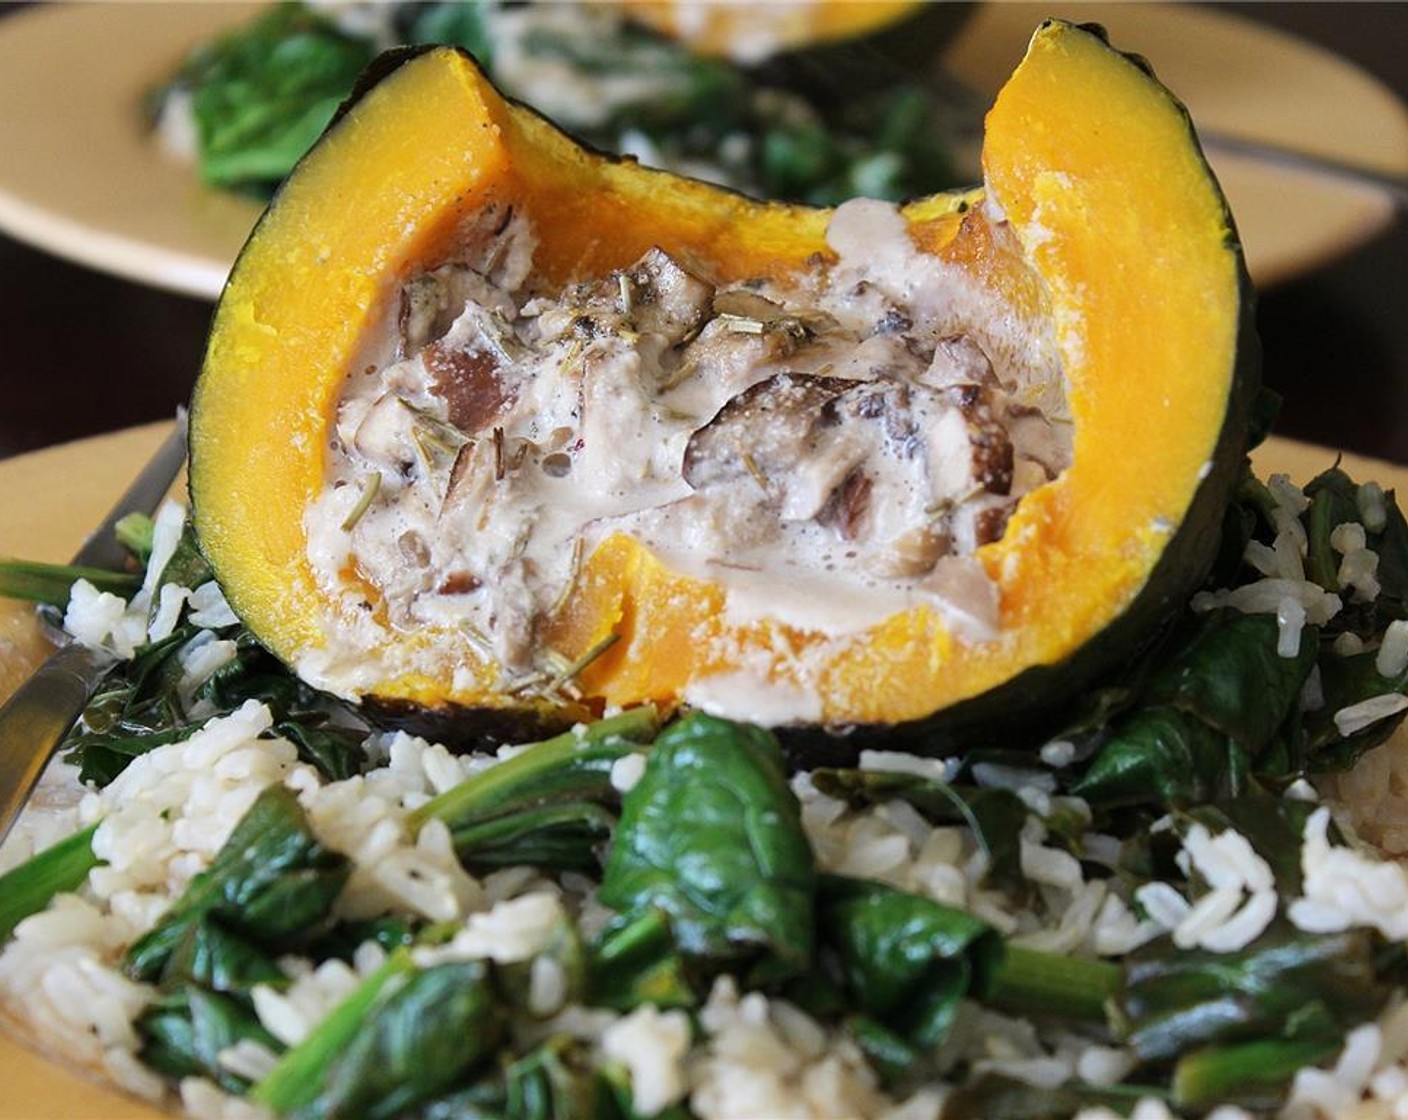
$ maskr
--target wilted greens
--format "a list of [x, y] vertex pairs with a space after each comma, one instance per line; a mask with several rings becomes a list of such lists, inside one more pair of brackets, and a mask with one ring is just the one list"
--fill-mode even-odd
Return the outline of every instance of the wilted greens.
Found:
[[[1306, 488], [1305, 574], [1343, 604], [1332, 616], [1291, 633], [1272, 614], [1243, 614], [1217, 593], [1181, 618], [1140, 663], [1083, 698], [1038, 742], [985, 742], [932, 768], [830, 767], [790, 776], [773, 734], [695, 712], [664, 721], [652, 708], [626, 710], [542, 742], [521, 746], [403, 814], [405, 836], [443, 825], [460, 863], [480, 877], [507, 867], [555, 877], [567, 901], [530, 959], [500, 961], [454, 947], [459, 928], [391, 911], [349, 920], [341, 908], [352, 862], [323, 845], [294, 791], [277, 783], [261, 792], [207, 868], [125, 954], [124, 968], [155, 992], [136, 1022], [142, 1062], [173, 1082], [196, 1075], [283, 1116], [432, 1120], [636, 1117], [632, 1074], [550, 1017], [565, 1003], [616, 1015], [648, 1008], [680, 1013], [698, 1039], [720, 979], [802, 1009], [833, 1037], [851, 1042], [896, 1098], [938, 1077], [950, 1085], [943, 1120], [1065, 1116], [1098, 1104], [1125, 1115], [1146, 1096], [1192, 1116], [1225, 1104], [1274, 1112], [1300, 1068], [1334, 1061], [1354, 1027], [1373, 1020], [1408, 987], [1405, 949], [1366, 927], [1310, 933], [1289, 921], [1286, 904], [1307, 890], [1300, 845], [1317, 802], [1301, 799], [1304, 777], [1344, 768], [1390, 733], [1401, 713], [1358, 727], [1334, 718], [1360, 701], [1408, 690], [1408, 669], [1382, 674], [1377, 649], [1388, 624], [1408, 618], [1408, 527], [1390, 501], [1380, 519], [1361, 513], [1358, 486], [1333, 470]], [[270, 706], [278, 733], [329, 782], [360, 780], [377, 748], [351, 714], [300, 684], [235, 625], [221, 629], [235, 656], [191, 695], [182, 695], [181, 653], [209, 636], [185, 614], [171, 635], [117, 664], [69, 744], [86, 780], [101, 787], [139, 754], [181, 739], [251, 699]], [[1058, 927], [1070, 901], [1034, 868], [1037, 849], [1145, 919], [1139, 889], [1158, 883], [1197, 907], [1220, 888], [1187, 854], [1190, 836], [1243, 840], [1275, 900], [1275, 914], [1244, 944], [1221, 952], [1184, 944], [1157, 927], [1132, 951], [1096, 956], [1088, 944], [1042, 949], [1029, 936]], [[993, 911], [948, 904], [918, 889], [825, 866], [798, 793], [835, 799], [835, 809], [962, 837], [963, 898], [985, 898]], [[973, 1060], [964, 1035], [975, 1015], [1000, 1015], [1119, 1049], [1129, 1067], [1113, 1086], [1070, 1077], [1044, 1087]], [[381, 948], [353, 991], [293, 1046], [276, 1039], [255, 1010], [259, 990], [286, 991], [299, 967], [354, 959], [371, 943]], [[94, 865], [94, 825], [0, 877], [0, 934], [82, 883]], [[1288, 517], [1272, 491], [1249, 476], [1228, 519], [1230, 541], [1208, 591], [1252, 584], [1245, 557], [1272, 548]], [[1341, 577], [1347, 540], [1359, 533], [1378, 557], [1378, 596], [1357, 596]], [[163, 580], [200, 583], [208, 574], [188, 539]], [[688, 1096], [658, 1114], [670, 1120], [693, 1116]], [[256, 1077], [230, 1055], [258, 1055], [268, 1071]]]
[[134, 978], [152, 980], [162, 975], [193, 928], [206, 921], [217, 922], [272, 952], [285, 951], [322, 924], [352, 869], [347, 858], [327, 850], [315, 839], [293, 791], [277, 784], [264, 789], [206, 870], [197, 875], [159, 923], [129, 947], [125, 967]]
[[738, 961], [754, 977], [774, 979], [797, 975], [810, 965], [813, 947], [815, 865], [801, 826], [798, 806], [787, 784], [779, 746], [767, 731], [694, 714], [674, 723], [654, 744], [643, 776], [627, 795], [601, 886], [601, 901], [628, 916], [658, 910], [668, 918], [677, 946], [688, 956], [717, 963]]

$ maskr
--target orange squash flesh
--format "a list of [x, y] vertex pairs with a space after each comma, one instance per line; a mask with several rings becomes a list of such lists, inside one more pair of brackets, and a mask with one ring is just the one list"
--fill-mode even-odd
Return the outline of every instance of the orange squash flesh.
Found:
[[[720, 588], [671, 572], [639, 542], [616, 535], [587, 557], [575, 594], [548, 639], [570, 657], [614, 633], [621, 639], [581, 675], [587, 708], [652, 701], [670, 707], [703, 681], [726, 681], [746, 662], [753, 683], [814, 694], [824, 726], [891, 725], [1060, 698], [1128, 654], [1203, 577], [1216, 545], [1216, 529], [1244, 452], [1245, 419], [1255, 380], [1246, 279], [1231, 223], [1180, 105], [1142, 69], [1083, 28], [1046, 23], [987, 119], [984, 191], [935, 196], [904, 207], [914, 243], [1000, 291], [1022, 313], [1054, 322], [1075, 426], [1074, 464], [1057, 480], [1023, 497], [1003, 538], [977, 553], [1000, 593], [1002, 631], [994, 641], [962, 641], [926, 606], [893, 616], [844, 643], [776, 621], [728, 623]], [[324, 486], [326, 444], [343, 381], [401, 282], [448, 257], [491, 204], [528, 215], [539, 237], [533, 267], [549, 286], [626, 267], [652, 246], [703, 264], [717, 280], [796, 274], [826, 256], [827, 211], [763, 203], [582, 150], [530, 111], [503, 101], [465, 54], [440, 48], [402, 64], [358, 99], [294, 173], [247, 245], [220, 303], [192, 411], [192, 493], [198, 536], [234, 608], [268, 648], [295, 666], [326, 643], [328, 621], [307, 560], [302, 515]], [[358, 696], [435, 712], [531, 712], [544, 723], [582, 713], [495, 692], [499, 673], [458, 634], [422, 629], [364, 654], [376, 666]], [[989, 233], [996, 214], [1012, 225], [1024, 260], [1004, 256]], [[442, 648], [444, 672], [428, 672], [399, 653]]]
[[634, 18], [660, 32], [685, 43], [697, 54], [735, 57], [749, 62], [785, 51], [853, 39], [878, 32], [916, 14], [925, 4], [911, 0], [829, 0], [821, 4], [756, 3], [733, 0], [703, 4], [665, 0], [619, 0], [620, 5]]

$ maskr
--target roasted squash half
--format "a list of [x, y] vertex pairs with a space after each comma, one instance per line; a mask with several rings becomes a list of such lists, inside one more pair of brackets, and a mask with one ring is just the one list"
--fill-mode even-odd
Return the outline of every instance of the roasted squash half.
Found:
[[[638, 702], [695, 706], [784, 728], [922, 727], [933, 742], [976, 721], [1057, 704], [1145, 644], [1206, 574], [1242, 459], [1258, 368], [1249, 287], [1232, 222], [1182, 108], [1141, 63], [1114, 51], [1097, 31], [1052, 20], [1041, 26], [987, 119], [982, 189], [922, 199], [889, 213], [854, 204], [844, 214], [759, 202], [582, 149], [531, 111], [501, 98], [466, 54], [442, 48], [399, 60], [357, 97], [289, 179], [245, 247], [219, 304], [191, 413], [191, 492], [198, 538], [233, 607], [260, 640], [313, 683], [381, 709], [441, 719], [440, 729], [517, 734]], [[769, 578], [751, 584], [749, 540], [659, 543], [654, 508], [613, 520], [596, 506], [524, 563], [468, 572], [429, 557], [428, 534], [490, 534], [488, 510], [512, 473], [608, 470], [634, 437], [609, 424], [544, 434], [503, 410], [541, 390], [514, 371], [523, 345], [513, 313], [551, 320], [584, 402], [598, 347], [653, 337], [655, 358], [692, 347], [710, 331], [773, 346], [770, 359], [684, 424], [699, 429], [644, 471], [676, 471], [665, 497], [698, 502], [720, 478], [711, 516], [811, 517]], [[908, 286], [905, 306], [857, 335], [920, 357], [914, 381], [890, 373], [804, 359], [854, 294]], [[525, 311], [470, 309], [478, 341], [433, 354], [467, 291], [508, 268]], [[989, 425], [997, 393], [1008, 415], [1064, 432], [1064, 449], [1019, 488], [1021, 441]], [[961, 430], [959, 480], [916, 515], [909, 470], [936, 472], [933, 430]], [[836, 448], [836, 432], [850, 432], [889, 473], [864, 458], [769, 465], [779, 446]], [[386, 505], [438, 471], [440, 503], [392, 550], [406, 513]], [[693, 291], [695, 321], [677, 329], [620, 319]], [[375, 444], [372, 416], [395, 413], [401, 457], [356, 459], [348, 445]], [[812, 294], [826, 286], [843, 301], [817, 314], [768, 312], [778, 290]], [[449, 399], [398, 397], [407, 360]], [[862, 567], [839, 575], [809, 550], [819, 539]], [[556, 572], [525, 607], [505, 587]], [[1045, 369], [1046, 382], [1012, 386], [1012, 369]], [[679, 409], [659, 408], [650, 423], [678, 422]]]

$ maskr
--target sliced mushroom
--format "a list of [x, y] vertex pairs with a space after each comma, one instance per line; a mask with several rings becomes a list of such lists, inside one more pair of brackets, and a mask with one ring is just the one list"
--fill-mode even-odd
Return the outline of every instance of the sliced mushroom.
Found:
[[474, 345], [469, 348], [457, 348], [442, 340], [428, 346], [422, 354], [432, 391], [444, 401], [449, 424], [467, 434], [480, 433], [500, 416], [512, 395], [502, 374], [503, 364], [498, 353], [487, 345]]
[[938, 339], [930, 365], [918, 378], [919, 382], [935, 387], [965, 384], [990, 386], [998, 383], [990, 358], [975, 340], [968, 334], [954, 334]]
[[980, 547], [1001, 539], [1016, 503], [1008, 498], [990, 495], [985, 495], [970, 500], [955, 507], [949, 515], [949, 524], [955, 553], [966, 555]]
[[371, 463], [389, 467], [402, 474], [407, 474], [415, 463], [416, 453], [411, 438], [408, 411], [402, 399], [395, 392], [384, 392], [362, 414], [353, 431], [351, 444], [359, 454]]
[[[731, 398], [776, 371], [784, 361], [791, 368], [815, 369], [825, 364], [826, 352], [812, 343], [839, 329], [831, 316], [817, 313], [799, 314], [746, 288], [732, 288], [714, 295], [711, 316], [680, 354], [678, 364], [669, 374], [663, 387], [668, 390], [678, 387], [679, 399], [687, 401], [698, 395], [699, 386]], [[847, 343], [854, 345], [854, 336], [846, 335]], [[792, 361], [803, 350], [807, 355]]]
[[869, 508], [874, 483], [872, 478], [859, 469], [853, 469], [832, 492], [828, 500], [816, 517], [819, 523], [832, 527], [843, 540], [852, 541], [857, 539]]
[[1005, 422], [1016, 450], [1018, 463], [1014, 470], [1018, 470], [1022, 461], [1038, 466], [1044, 477], [1037, 479], [1030, 468], [1024, 469], [1022, 479], [1014, 478], [1014, 492], [1021, 493], [1056, 477], [1063, 464], [1071, 462], [1073, 427], [1069, 422], [1055, 422], [1039, 409], [1008, 400]]
[[436, 589], [438, 594], [447, 595], [457, 595], [470, 594], [480, 589], [483, 585], [482, 580], [475, 574], [466, 570], [456, 570], [447, 574]]
[[936, 499], [959, 499], [975, 490], [1002, 495], [1011, 493], [1014, 453], [1010, 437], [994, 404], [992, 391], [986, 387], [972, 384], [959, 384], [940, 390], [925, 390], [941, 399], [944, 415], [939, 421], [927, 427], [929, 459], [932, 465]]
[[[682, 470], [685, 481], [696, 490], [748, 479], [766, 489], [776, 482], [779, 495], [788, 478], [812, 452], [812, 434], [821, 419], [821, 408], [855, 384], [846, 380], [804, 374], [780, 373], [757, 383], [730, 399], [707, 424], [695, 432], [686, 445]], [[848, 466], [835, 480], [837, 485], [849, 470]]]
[[637, 263], [620, 275], [620, 300], [630, 305], [621, 309], [630, 317], [637, 332], [658, 334], [672, 347], [694, 334], [702, 324], [714, 294], [714, 286], [686, 269], [658, 248], [652, 248]]
[[1010, 512], [1014, 454], [987, 387], [966, 383], [939, 389], [894, 379], [854, 380], [788, 372], [768, 378], [734, 397], [687, 445], [683, 476], [698, 491], [736, 484], [751, 477], [756, 501], [768, 501], [781, 522], [815, 520], [848, 542], [859, 542], [871, 555], [871, 566], [882, 574], [912, 576], [925, 573], [952, 548], [965, 553], [1000, 536]]
[[412, 355], [445, 336], [467, 306], [474, 306], [503, 315], [513, 315], [515, 310], [512, 302], [501, 289], [492, 284], [480, 273], [464, 264], [447, 264], [411, 280], [402, 289], [398, 314], [398, 358]]

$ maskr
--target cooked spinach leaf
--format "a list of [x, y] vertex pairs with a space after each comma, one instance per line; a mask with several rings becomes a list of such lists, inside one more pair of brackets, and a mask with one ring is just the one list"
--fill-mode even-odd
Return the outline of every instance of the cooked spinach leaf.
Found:
[[988, 924], [964, 912], [879, 883], [827, 875], [820, 878], [817, 919], [821, 945], [835, 963], [856, 1009], [874, 1018], [916, 1049], [933, 1049], [946, 1039], [962, 999], [984, 997], [1002, 954], [1002, 939]]
[[1268, 745], [1295, 708], [1319, 652], [1319, 631], [1309, 626], [1302, 628], [1295, 657], [1282, 657], [1277, 651], [1279, 628], [1275, 616], [1226, 612], [1209, 617], [1168, 659], [1150, 679], [1137, 708], [1118, 721], [1082, 777], [1074, 784], [1073, 793], [1099, 805], [1151, 803], [1190, 805], [1242, 791], [1254, 760]]
[[226, 927], [266, 949], [282, 948], [318, 930], [351, 871], [349, 860], [323, 847], [312, 834], [295, 793], [281, 785], [271, 785], [260, 794], [205, 871], [196, 876], [158, 924], [128, 948], [125, 968], [135, 979], [156, 980], [192, 926], [209, 917]]
[[1342, 1048], [1346, 1033], [1356, 1024], [1374, 1019], [1402, 979], [1403, 951], [1386, 951], [1373, 934], [1360, 928], [1333, 934], [1307, 934], [1279, 921], [1245, 950], [1229, 953], [1174, 949], [1158, 942], [1136, 952], [1125, 963], [1125, 982], [1113, 1006], [1116, 1034], [1141, 1058], [1147, 1070], [1168, 1069], [1174, 1105], [1196, 1111], [1218, 1104], [1233, 1104], [1251, 1110], [1274, 1110], [1283, 1100], [1288, 1085], [1299, 1070], [1332, 1058]]
[[283, 1045], [263, 1028], [254, 1012], [244, 1002], [190, 984], [164, 994], [143, 1011], [135, 1023], [142, 1042], [138, 1057], [154, 1070], [173, 1079], [195, 1076], [208, 1078], [227, 1091], [239, 1095], [249, 1090], [249, 1080], [230, 1071], [219, 1061], [222, 1052], [242, 1041], [254, 1042], [278, 1054]]
[[1052, 1087], [1034, 1085], [1029, 1081], [987, 1070], [975, 1075], [946, 1096], [940, 1114], [940, 1120], [1048, 1120], [1075, 1115], [1083, 1109], [1107, 1109], [1115, 1116], [1127, 1116], [1141, 1099], [1167, 1100], [1171, 1094], [1160, 1086], [1144, 1084], [1124, 1084], [1101, 1086], [1070, 1082]]
[[676, 722], [656, 739], [640, 781], [624, 796], [620, 825], [612, 845], [600, 891], [601, 901], [626, 915], [637, 916], [653, 908], [667, 914], [678, 946], [687, 956], [746, 967], [755, 980], [780, 979], [804, 972], [813, 958], [815, 874], [813, 856], [801, 824], [799, 807], [788, 785], [777, 740], [760, 729], [694, 713]]
[[1273, 1112], [1284, 1103], [1287, 1088], [1300, 1071], [1332, 1060], [1343, 1047], [1342, 1035], [1305, 1037], [1271, 1037], [1194, 1051], [1178, 1061], [1171, 1075], [1171, 1099], [1175, 1107], [1200, 1112], [1226, 1103], [1259, 1113]]
[[663, 911], [648, 908], [633, 915], [619, 918], [605, 928], [590, 949], [587, 961], [588, 999], [591, 1004], [626, 1012], [646, 1003], [661, 1007], [694, 1007], [699, 1000], [687, 963], [676, 945], [668, 917]]
[[140, 577], [128, 572], [115, 572], [105, 569], [13, 559], [0, 559], [0, 597], [31, 602], [63, 610], [69, 602], [73, 584], [83, 578], [100, 590], [128, 597], [140, 587]]
[[92, 838], [99, 825], [95, 823], [37, 853], [23, 863], [0, 875], [0, 944], [7, 940], [19, 922], [48, 906], [55, 895], [75, 890], [85, 881], [90, 870], [102, 862], [92, 853]]
[[189, 98], [199, 142], [201, 176], [207, 184], [224, 188], [262, 191], [282, 178], [324, 130], [361, 71], [376, 53], [370, 40], [342, 32], [329, 18], [303, 5], [286, 3], [269, 8], [249, 25], [209, 42], [189, 57], [172, 82], [172, 92]]
[[504, 1028], [494, 1002], [483, 961], [439, 964], [392, 980], [342, 1047], [328, 1054], [328, 1062], [280, 1112], [295, 1117], [322, 1120], [392, 1120], [418, 1105], [442, 1095], [495, 1053]]
[[1297, 729], [1296, 739], [1305, 767], [1311, 771], [1346, 770], [1366, 751], [1386, 741], [1404, 720], [1404, 712], [1394, 713], [1357, 730], [1342, 731], [1337, 716], [1343, 710], [1378, 697], [1408, 692], [1408, 669], [1390, 678], [1380, 674], [1376, 664], [1378, 652], [1371, 650], [1361, 654], [1342, 656], [1330, 653], [1320, 659], [1320, 686], [1323, 702], [1316, 711], [1305, 713]]
[[393, 993], [415, 972], [415, 966], [407, 949], [399, 949], [315, 1026], [299, 1044], [283, 1054], [278, 1063], [255, 1087], [251, 1095], [259, 1104], [281, 1115], [306, 1106], [319, 1092], [327, 1070], [346, 1050], [380, 1002]]
[[521, 1057], [470, 1086], [428, 1103], [417, 1114], [417, 1120], [631, 1120], [632, 1114], [619, 1108], [611, 1085], [592, 1065], [589, 1045], [562, 1035], [554, 1035]]
[[413, 923], [393, 915], [379, 918], [337, 922], [308, 946], [307, 951], [311, 958], [318, 961], [337, 959], [350, 963], [358, 947], [367, 942], [373, 942], [389, 953], [398, 948], [411, 945], [415, 941], [416, 929]]
[[[339, 780], [364, 769], [366, 728], [340, 703], [306, 685], [239, 626], [217, 633], [235, 642], [236, 656], [213, 673], [189, 698], [182, 693], [183, 656], [203, 630], [185, 621], [167, 637], [141, 648], [133, 659], [116, 664], [88, 704], [80, 720], [61, 746], [66, 758], [80, 768], [81, 781], [104, 787], [134, 759], [160, 746], [184, 740], [199, 731], [209, 719], [231, 713], [251, 699], [267, 704], [277, 722], [274, 732], [294, 741], [301, 759], [315, 766], [328, 780]], [[334, 724], [335, 712], [344, 722]]]
[[266, 951], [251, 941], [229, 930], [215, 917], [208, 915], [187, 925], [180, 939], [174, 946], [161, 971], [160, 986], [168, 991], [191, 985], [243, 999], [257, 983], [283, 987], [288, 980]]

